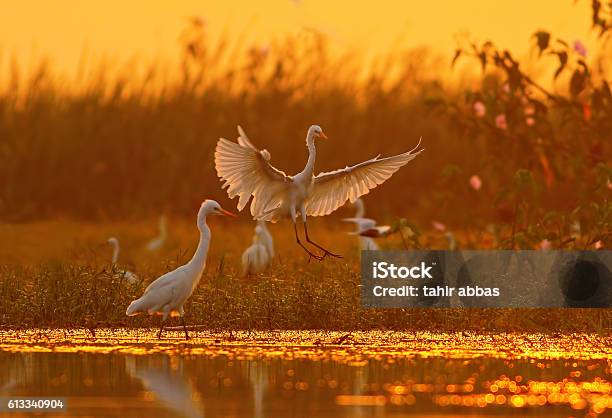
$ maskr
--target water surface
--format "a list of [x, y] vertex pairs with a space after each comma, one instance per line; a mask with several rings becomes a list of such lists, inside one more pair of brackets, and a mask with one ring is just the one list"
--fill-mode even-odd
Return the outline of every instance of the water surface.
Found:
[[494, 334], [484, 335], [381, 332], [338, 333], [322, 332], [209, 333], [200, 332], [187, 342], [176, 332], [169, 332], [163, 341], [156, 340], [153, 330], [100, 330], [96, 331], [32, 330], [0, 332], [0, 396], [54, 396], [67, 398], [68, 412], [43, 416], [166, 417], [390, 417], [410, 415], [465, 416], [563, 416], [606, 415], [612, 407], [612, 351], [610, 338], [593, 335]]

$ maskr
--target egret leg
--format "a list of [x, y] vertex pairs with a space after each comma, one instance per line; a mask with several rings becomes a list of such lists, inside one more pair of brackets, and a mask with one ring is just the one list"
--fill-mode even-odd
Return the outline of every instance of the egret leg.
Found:
[[340, 255], [334, 253], [326, 249], [320, 245], [312, 241], [309, 237], [307, 226], [307, 222], [303, 222], [304, 226], [305, 234], [307, 242], [313, 245], [318, 248], [324, 252], [324, 254], [323, 258], [328, 255], [338, 258], [344, 258]]
[[297, 225], [294, 221], [294, 227], [296, 240], [299, 245], [308, 253], [309, 257], [311, 257], [317, 260], [321, 261], [325, 257], [323, 257], [312, 252], [300, 241], [297, 228]]
[[162, 334], [165, 324], [165, 320], [162, 320], [160, 328], [157, 337], [158, 335], [158, 339], [161, 339], [162, 338]]
[[180, 318], [181, 323], [183, 327], [183, 329], [185, 333], [185, 339], [188, 340], [189, 340], [188, 330], [187, 330], [184, 318], [182, 315]]

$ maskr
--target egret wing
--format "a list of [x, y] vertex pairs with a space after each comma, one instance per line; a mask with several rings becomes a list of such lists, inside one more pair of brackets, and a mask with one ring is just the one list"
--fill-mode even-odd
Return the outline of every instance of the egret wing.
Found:
[[375, 238], [382, 237], [388, 234], [390, 230], [390, 226], [377, 226], [370, 228], [366, 228], [362, 230], [360, 230], [357, 234], [361, 236]]
[[281, 205], [283, 196], [282, 191], [286, 189], [286, 185], [291, 181], [291, 177], [269, 164], [270, 154], [267, 150], [258, 150], [248, 138], [240, 126], [238, 128], [239, 136], [236, 143], [223, 138], [218, 141], [215, 153], [215, 163], [217, 174], [224, 183], [222, 187], [228, 188], [227, 192], [230, 198], [239, 197], [238, 208], [240, 212], [248, 203], [252, 195], [253, 197], [250, 209], [252, 216], [256, 219]]
[[384, 226], [377, 226], [376, 228], [381, 236], [384, 235], [388, 234], [391, 230], [391, 226], [386, 225]]
[[420, 140], [416, 147], [409, 151], [398, 155], [384, 158], [376, 157], [356, 165], [342, 169], [318, 174], [314, 180], [314, 184], [306, 203], [306, 212], [308, 216], [321, 216], [330, 214], [349, 200], [353, 203], [361, 196], [366, 194], [372, 189], [386, 181], [400, 168], [419, 155], [423, 150], [414, 151], [420, 146]]
[[376, 226], [376, 222], [372, 219], [368, 218], [362, 218], [356, 217], [358, 218], [343, 218], [343, 221], [353, 223], [357, 225], [359, 231], [365, 230], [366, 229], [373, 228]]

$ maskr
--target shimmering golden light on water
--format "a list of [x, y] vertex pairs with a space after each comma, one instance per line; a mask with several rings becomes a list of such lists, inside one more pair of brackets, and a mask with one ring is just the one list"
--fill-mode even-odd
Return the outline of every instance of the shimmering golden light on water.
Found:
[[[183, 375], [185, 363], [212, 362], [223, 365], [206, 383], [217, 390], [230, 391], [244, 390], [243, 376], [238, 371], [246, 362], [270, 370], [270, 364], [283, 365], [268, 382], [287, 396], [310, 396], [318, 399], [320, 391], [330, 393], [329, 401], [338, 407], [414, 408], [418, 411], [426, 411], [430, 408], [447, 408], [455, 413], [458, 408], [471, 414], [475, 411], [500, 411], [504, 409], [574, 411], [597, 417], [612, 408], [612, 383], [606, 379], [612, 372], [612, 337], [588, 334], [557, 335], [510, 333], [465, 335], [461, 333], [352, 332], [349, 339], [344, 332], [291, 331], [213, 333], [195, 331], [191, 340], [185, 342], [180, 331], [170, 331], [162, 341], [156, 339], [156, 330], [100, 329], [93, 334], [87, 330], [60, 330], [0, 330], [0, 353], [37, 355], [41, 353], [55, 353], [80, 365], [78, 358], [121, 358], [142, 370], [157, 370], [160, 358], [167, 358], [167, 376]], [[311, 367], [317, 370], [325, 364], [332, 366], [333, 373], [308, 374], [304, 371]], [[85, 374], [79, 384], [94, 389], [98, 381]], [[141, 394], [143, 402], [155, 402], [155, 395], [146, 391]], [[58, 376], [51, 384], [56, 387], [68, 384]], [[371, 370], [376, 370], [377, 379], [367, 380]]]
[[[192, 331], [192, 339], [185, 341], [181, 331], [169, 332], [162, 341], [156, 338], [156, 330], [98, 329], [93, 336], [90, 331], [81, 329], [71, 330], [56, 329], [46, 330], [0, 330], [0, 351], [120, 353], [143, 355], [159, 352], [214, 356], [245, 357], [315, 358], [324, 357], [356, 367], [364, 366], [368, 358], [385, 358], [390, 365], [398, 358], [432, 358], [441, 357], [468, 361], [472, 358], [527, 359], [539, 368], [548, 367], [542, 360], [558, 359], [579, 360], [612, 359], [612, 337], [589, 334], [556, 335], [516, 333], [478, 334], [467, 336], [461, 333], [403, 332], [381, 332], [377, 331], [351, 332], [351, 343], [336, 344], [344, 332], [286, 331], [216, 333]], [[502, 388], [509, 384], [503, 380], [492, 383]], [[508, 363], [509, 368], [513, 367], [512, 363]]]

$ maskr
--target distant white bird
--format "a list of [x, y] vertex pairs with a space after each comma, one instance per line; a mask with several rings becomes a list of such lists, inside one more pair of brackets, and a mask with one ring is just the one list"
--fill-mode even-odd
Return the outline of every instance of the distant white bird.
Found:
[[448, 242], [448, 249], [451, 251], [455, 251], [457, 248], [457, 242], [455, 236], [451, 231], [447, 231], [444, 235], [446, 238]]
[[343, 220], [347, 222], [351, 222], [357, 225], [356, 231], [348, 233], [352, 235], [358, 235], [361, 250], [379, 250], [379, 247], [373, 238], [376, 237], [380, 237], [388, 234], [391, 228], [390, 226], [377, 226], [374, 220], [364, 217], [365, 213], [365, 208], [362, 199], [357, 199], [354, 204], [357, 210], [356, 209], [355, 217], [351, 218], [344, 218]]
[[162, 248], [167, 238], [167, 222], [166, 217], [162, 215], [159, 219], [159, 235], [155, 238], [147, 243], [147, 250], [151, 252], [157, 251]]
[[267, 250], [270, 261], [274, 258], [275, 254], [274, 245], [274, 241], [272, 236], [267, 227], [267, 223], [264, 221], [258, 221], [258, 225], [262, 228], [261, 239]]
[[200, 207], [197, 218], [197, 225], [200, 232], [199, 244], [191, 260], [186, 264], [158, 278], [147, 287], [142, 297], [132, 302], [127, 309], [126, 315], [131, 316], [140, 312], [163, 315], [162, 323], [157, 337], [160, 338], [168, 316], [179, 316], [187, 339], [189, 338], [184, 319], [184, 312], [183, 305], [193, 292], [198, 284], [204, 269], [210, 241], [211, 233], [206, 221], [208, 215], [214, 215], [237, 216], [225, 210], [215, 200], [205, 200]]
[[[253, 196], [250, 211], [254, 219], [274, 222], [283, 218], [290, 217], [294, 225], [296, 241], [311, 257], [321, 260], [327, 256], [342, 257], [324, 248], [310, 239], [306, 222], [307, 216], [322, 216], [330, 214], [348, 200], [352, 202], [389, 178], [400, 168], [416, 157], [422, 150], [413, 153], [419, 145], [412, 150], [399, 155], [383, 158], [376, 157], [362, 163], [339, 170], [313, 175], [316, 156], [315, 138], [327, 138], [318, 125], [312, 125], [308, 130], [306, 139], [309, 155], [305, 168], [299, 173], [291, 177], [270, 164], [271, 154], [266, 150], [259, 150], [250, 141], [240, 126], [238, 128], [239, 136], [236, 143], [223, 138], [218, 141], [215, 153], [215, 163], [218, 176], [224, 181], [223, 188], [228, 187], [227, 193], [231, 199], [239, 195], [238, 210], [242, 210]], [[302, 219], [306, 241], [324, 252], [322, 256], [312, 252], [300, 241], [297, 229], [297, 218], [300, 214]]]
[[[112, 237], [107, 240], [107, 243], [113, 247], [112, 264], [113, 267], [117, 268], [117, 265], [120, 248], [119, 242], [116, 237]], [[128, 270], [124, 269], [118, 269], [122, 277], [124, 277], [130, 284], [134, 284], [138, 282], [138, 276], [134, 273]]]
[[253, 238], [252, 245], [247, 248], [242, 255], [242, 263], [243, 269], [242, 273], [243, 277], [252, 274], [257, 274], [265, 270], [265, 269], [269, 264], [271, 257], [270, 257], [263, 238], [263, 230], [262, 226], [258, 224], [255, 228], [255, 234]]

